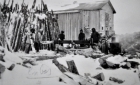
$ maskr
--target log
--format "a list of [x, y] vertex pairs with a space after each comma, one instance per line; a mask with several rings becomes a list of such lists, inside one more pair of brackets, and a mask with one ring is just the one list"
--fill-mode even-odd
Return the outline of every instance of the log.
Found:
[[[86, 78], [76, 74], [69, 72], [65, 72], [64, 74], [73, 80], [81, 85], [95, 85], [96, 83], [92, 81], [90, 82], [89, 83], [89, 79]], [[93, 78], [92, 79], [93, 81]]]
[[71, 79], [67, 76], [65, 75], [63, 75], [59, 77], [59, 81], [62, 82], [63, 82], [69, 85], [78, 85], [80, 84]]
[[100, 73], [95, 76], [91, 78], [94, 78], [100, 81], [104, 81], [105, 79], [104, 74], [102, 73]]
[[11, 71], [12, 71], [15, 66], [15, 64], [13, 64], [8, 68], [7, 69]]
[[27, 64], [28, 63], [34, 66], [38, 64], [36, 62], [37, 58], [33, 58], [25, 57], [26, 56], [22, 57], [21, 56], [19, 57], [23, 60], [23, 64]]
[[67, 68], [61, 64], [60, 64], [55, 58], [52, 62], [55, 64], [62, 73], [69, 71], [68, 68]]
[[15, 43], [17, 32], [17, 27], [19, 24], [18, 19], [16, 19], [15, 22], [13, 31], [12, 42], [12, 49], [14, 49]]
[[14, 48], [14, 52], [17, 52], [19, 48], [18, 47], [20, 43], [19, 42], [19, 41], [21, 37], [20, 33], [21, 31], [21, 17], [19, 20], [19, 24], [17, 28], [18, 30], [17, 31], [17, 35]]
[[13, 46], [14, 41], [14, 37], [16, 29], [17, 24], [17, 20], [15, 20], [12, 32], [12, 37], [11, 42], [11, 46]]
[[2, 57], [6, 54], [4, 53], [0, 53], [0, 61], [5, 62], [4, 57]]
[[59, 52], [63, 52], [67, 54], [69, 54], [71, 52], [69, 51], [64, 47], [57, 44], [56, 45], [56, 51]]
[[15, 34], [14, 37], [14, 41], [12, 42], [14, 42], [12, 47], [14, 50], [17, 43], [17, 39], [19, 30], [21, 19], [21, 17], [18, 21], [18, 23], [15, 30], [17, 32], [13, 33]]
[[131, 64], [128, 62], [127, 61], [125, 65], [121, 65], [121, 66], [123, 69], [127, 69], [131, 68]]
[[100, 58], [99, 61], [100, 65], [105, 69], [109, 68], [108, 67], [107, 63], [106, 63], [105, 59]]
[[129, 62], [131, 64], [131, 68], [138, 68], [138, 65], [140, 65], [140, 63], [135, 61], [126, 61], [128, 60], [124, 61], [125, 62]]
[[131, 68], [137, 68], [138, 66], [139, 65], [140, 65], [138, 62], [132, 61], [127, 61], [131, 64]]
[[116, 82], [120, 84], [121, 84], [125, 81], [114, 77], [110, 77], [109, 80], [112, 81]]
[[6, 67], [4, 65], [0, 64], [0, 74], [4, 72]]
[[5, 70], [5, 65], [4, 67], [1, 63], [0, 65], [0, 78], [1, 80], [1, 75]]
[[68, 68], [70, 72], [74, 73], [79, 75], [79, 73], [75, 64], [73, 60], [69, 61], [67, 61]]
[[115, 64], [111, 62], [107, 61], [104, 59], [100, 58], [99, 61], [100, 65], [105, 69], [109, 68], [116, 69], [120, 67], [120, 65], [119, 64]]

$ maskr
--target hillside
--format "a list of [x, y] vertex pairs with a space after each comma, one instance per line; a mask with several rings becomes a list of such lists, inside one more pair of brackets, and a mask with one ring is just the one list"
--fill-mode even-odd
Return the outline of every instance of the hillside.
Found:
[[140, 52], [140, 32], [137, 32], [130, 34], [118, 35], [119, 42], [121, 43], [122, 47], [128, 51], [129, 53], [134, 54], [137, 52]]

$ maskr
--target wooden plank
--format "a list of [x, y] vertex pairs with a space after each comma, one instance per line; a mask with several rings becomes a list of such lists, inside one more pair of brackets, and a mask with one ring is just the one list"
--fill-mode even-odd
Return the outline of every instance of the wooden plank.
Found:
[[55, 59], [51, 62], [53, 62], [63, 74], [63, 72], [67, 72], [68, 70], [66, 67], [61, 64]]
[[61, 75], [59, 81], [62, 82], [63, 82], [69, 85], [78, 85], [80, 84], [76, 82], [67, 76], [66, 75], [62, 75], [62, 77]]
[[79, 74], [79, 73], [75, 64], [73, 60], [69, 61], [67, 61], [68, 68], [70, 72], [77, 74]]

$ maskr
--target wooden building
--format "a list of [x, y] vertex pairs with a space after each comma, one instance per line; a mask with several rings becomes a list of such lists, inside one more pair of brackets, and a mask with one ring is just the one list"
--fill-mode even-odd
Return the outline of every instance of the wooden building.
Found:
[[[114, 15], [116, 12], [110, 1], [105, 1], [103, 2], [86, 3], [80, 3], [78, 7], [68, 9], [64, 10], [55, 11], [56, 16], [58, 19], [59, 26], [60, 30], [64, 30], [65, 32], [66, 41], [67, 40], [77, 40], [78, 38], [78, 34], [79, 36], [80, 29], [83, 29], [86, 34], [91, 33], [91, 29], [94, 28], [96, 28], [96, 30], [104, 35], [106, 31], [109, 31], [109, 34], [114, 33]], [[87, 29], [88, 31], [87, 27], [89, 28], [90, 32], [86, 31]], [[89, 38], [89, 36], [86, 36], [86, 38]]]

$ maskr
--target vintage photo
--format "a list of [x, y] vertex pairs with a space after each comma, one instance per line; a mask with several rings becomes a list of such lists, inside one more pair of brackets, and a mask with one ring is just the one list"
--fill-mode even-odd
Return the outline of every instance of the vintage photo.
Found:
[[0, 85], [140, 85], [140, 21], [140, 1], [138, 0], [0, 0]]

